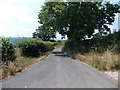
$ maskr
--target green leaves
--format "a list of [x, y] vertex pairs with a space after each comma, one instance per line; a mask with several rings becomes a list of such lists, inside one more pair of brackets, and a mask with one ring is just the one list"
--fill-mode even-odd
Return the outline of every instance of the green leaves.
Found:
[[22, 54], [23, 56], [32, 57], [37, 57], [44, 54], [46, 52], [53, 50], [54, 46], [53, 47], [52, 43], [48, 42], [43, 42], [42, 40], [38, 39], [29, 39], [25, 40], [20, 43], [19, 44], [20, 49], [21, 47]]
[[15, 50], [13, 45], [10, 41], [9, 39], [2, 38], [1, 40], [0, 38], [0, 43], [2, 46], [2, 61], [5, 62], [10, 61], [14, 61], [16, 57], [15, 54]]
[[44, 4], [38, 16], [40, 25], [41, 24], [44, 24], [40, 27], [39, 31], [41, 32], [36, 32], [38, 37], [39, 35], [40, 37], [40, 33], [43, 32], [45, 33], [44, 36], [48, 35], [49, 36], [55, 38], [56, 31], [57, 32], [58, 32], [63, 36], [67, 35], [69, 39], [75, 39], [80, 40], [84, 39], [85, 36], [91, 37], [93, 34], [95, 29], [97, 29], [102, 33], [106, 33], [110, 31], [110, 30], [107, 25], [111, 25], [114, 21], [115, 17], [115, 13], [119, 13], [120, 12], [119, 10], [120, 6], [119, 6], [116, 4], [105, 3], [99, 2], [56, 2], [52, 3], [48, 2]]

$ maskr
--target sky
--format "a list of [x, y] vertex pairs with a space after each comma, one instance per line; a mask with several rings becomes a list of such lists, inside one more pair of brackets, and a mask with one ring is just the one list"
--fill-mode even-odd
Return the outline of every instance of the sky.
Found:
[[38, 12], [40, 11], [42, 4], [43, 6], [44, 0], [39, 0], [0, 0], [0, 11], [3, 11], [0, 14], [0, 36], [9, 37], [9, 36], [14, 37], [20, 36], [31, 37], [33, 32], [34, 32], [36, 28], [37, 29], [39, 25], [38, 20]]
[[[1, 10], [0, 17], [0, 37], [32, 37], [32, 33], [41, 25], [38, 22], [38, 14], [40, 10], [42, 5], [44, 4], [44, 0], [0, 0], [0, 12]], [[116, 18], [115, 21], [112, 26], [109, 27], [114, 28], [118, 28], [118, 15], [114, 18]], [[56, 38], [61, 39], [61, 37], [58, 33]], [[114, 2], [118, 1], [116, 0], [114, 1], [112, 2]]]

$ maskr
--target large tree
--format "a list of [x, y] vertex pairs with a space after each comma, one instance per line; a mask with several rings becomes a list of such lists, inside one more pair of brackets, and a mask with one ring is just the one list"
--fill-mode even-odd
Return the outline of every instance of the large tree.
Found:
[[110, 31], [110, 27], [109, 29], [107, 25], [111, 25], [114, 22], [115, 18], [115, 13], [119, 13], [120, 12], [119, 10], [120, 6], [117, 4], [111, 4], [108, 2], [105, 3], [101, 2], [56, 2], [52, 3], [48, 2], [43, 5], [41, 10], [38, 16], [39, 20], [39, 23], [43, 25], [40, 27], [45, 27], [42, 29], [38, 29], [43, 32], [43, 31], [47, 31], [46, 34], [50, 34], [52, 33], [51, 37], [55, 37], [55, 33], [58, 32], [64, 37], [66, 34], [68, 38], [69, 39], [73, 39], [78, 40], [85, 39], [85, 37], [91, 37], [95, 31], [96, 28], [102, 35], [102, 33], [106, 33]]
[[44, 41], [49, 41], [57, 36], [54, 35], [56, 35], [55, 32], [50, 29], [46, 29], [46, 27], [44, 26], [42, 26], [37, 29], [36, 30], [33, 34], [33, 38], [40, 38]]

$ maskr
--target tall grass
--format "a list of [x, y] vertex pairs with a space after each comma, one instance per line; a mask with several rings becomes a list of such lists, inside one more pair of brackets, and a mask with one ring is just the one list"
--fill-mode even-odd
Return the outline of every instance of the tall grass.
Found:
[[91, 52], [84, 54], [83, 55], [79, 53], [79, 54], [76, 55], [77, 59], [86, 63], [87, 64], [91, 65], [93, 67], [98, 69], [99, 70], [105, 70], [103, 71], [107, 70], [106, 71], [110, 70], [115, 71], [115, 70], [119, 70], [120, 62], [120, 55], [118, 54], [116, 54], [109, 50], [106, 51], [102, 53]]

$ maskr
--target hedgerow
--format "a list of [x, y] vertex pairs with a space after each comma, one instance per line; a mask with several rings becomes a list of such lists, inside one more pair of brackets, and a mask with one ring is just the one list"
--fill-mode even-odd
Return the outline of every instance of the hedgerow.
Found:
[[0, 44], [1, 52], [2, 56], [1, 54], [2, 57], [2, 61], [5, 62], [10, 61], [14, 61], [16, 57], [15, 54], [15, 50], [14, 46], [10, 40], [8, 39], [2, 38], [1, 40], [0, 38], [0, 42], [1, 46]]
[[32, 57], [37, 57], [44, 54], [46, 52], [53, 50], [53, 45], [49, 42], [45, 42], [39, 39], [26, 39], [28, 40], [23, 40], [23, 41], [19, 43], [19, 48], [21, 48], [22, 54], [23, 56]]
[[95, 52], [101, 53], [107, 50], [108, 49], [113, 49], [113, 52], [120, 53], [120, 36], [119, 38], [120, 34], [120, 31], [113, 33], [106, 36], [103, 36], [99, 34], [94, 35], [93, 38], [89, 39], [81, 40], [78, 41], [70, 39], [64, 42], [63, 49], [63, 51], [75, 52], [78, 53], [76, 52], [85, 53], [92, 51], [96, 51]]

